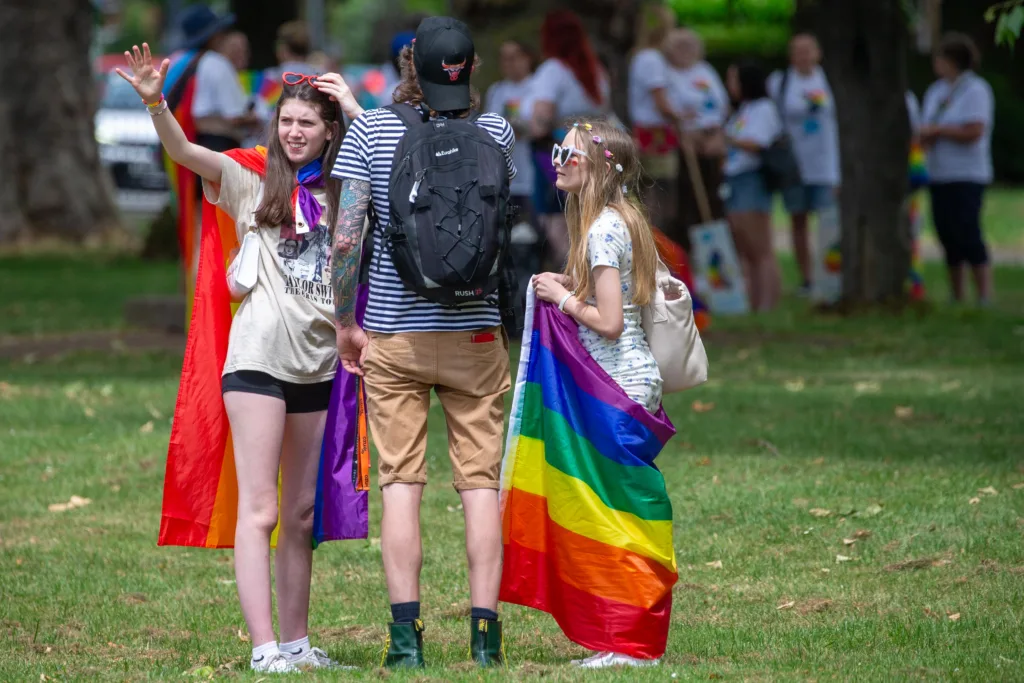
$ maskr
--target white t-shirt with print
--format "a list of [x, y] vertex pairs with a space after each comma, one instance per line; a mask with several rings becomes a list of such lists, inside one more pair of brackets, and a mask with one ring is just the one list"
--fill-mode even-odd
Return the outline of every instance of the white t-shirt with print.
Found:
[[[526, 120], [528, 116], [528, 100], [531, 90], [530, 77], [519, 82], [505, 80], [496, 83], [489, 88], [485, 100], [484, 111], [498, 114], [508, 121]], [[513, 155], [513, 160], [518, 173], [509, 186], [512, 196], [530, 196], [534, 193], [535, 172], [532, 156], [532, 147], [530, 141], [517, 137]]]
[[[308, 383], [327, 381], [334, 377], [338, 360], [334, 319], [334, 294], [331, 281], [331, 231], [328, 225], [326, 194], [323, 190], [312, 192], [324, 211], [319, 225], [303, 234], [297, 233], [294, 224], [258, 228], [259, 252], [257, 283], [240, 305], [232, 321], [223, 375], [240, 370], [260, 371], [285, 382]], [[203, 180], [206, 198], [236, 220], [236, 233], [240, 244], [247, 231], [262, 179], [225, 155], [221, 155], [221, 181], [218, 185]]]
[[[621, 283], [624, 325], [622, 334], [615, 340], [608, 339], [583, 325], [579, 327], [578, 337], [586, 350], [630, 398], [654, 413], [661, 402], [663, 380], [641, 326], [641, 309], [634, 302], [633, 246], [627, 226], [619, 213], [607, 207], [591, 225], [587, 235], [589, 265], [591, 269], [606, 266], [619, 269]], [[592, 305], [598, 304], [593, 296], [586, 301]]]
[[687, 121], [685, 128], [689, 130], [701, 130], [719, 127], [725, 122], [729, 109], [729, 96], [718, 74], [710, 64], [702, 61], [687, 69], [669, 68], [669, 100], [674, 110], [682, 112], [694, 112], [697, 118]]
[[973, 182], [987, 184], [992, 182], [993, 174], [991, 151], [991, 138], [994, 119], [994, 97], [990, 86], [985, 80], [972, 72], [964, 72], [954, 84], [940, 79], [926, 90], [923, 102], [923, 124], [928, 125], [961, 125], [981, 122], [984, 126], [984, 133], [976, 142], [966, 144], [940, 137], [927, 152], [927, 165], [931, 182]]
[[226, 118], [236, 118], [245, 114], [248, 106], [248, 99], [243, 90], [235, 67], [224, 55], [212, 50], [207, 50], [200, 58], [196, 67], [194, 96], [191, 109], [193, 117], [197, 118], [215, 116]]
[[657, 108], [652, 91], [660, 88], [668, 90], [669, 82], [669, 65], [660, 50], [651, 48], [638, 51], [631, 61], [629, 71], [628, 98], [629, 116], [634, 126], [649, 127], [664, 126], [668, 123]]
[[602, 103], [595, 102], [587, 93], [572, 71], [560, 60], [552, 58], [542, 63], [531, 80], [531, 99], [535, 102], [552, 102], [555, 107], [555, 125], [559, 124], [561, 120], [574, 115], [593, 116], [609, 111], [610, 86], [606, 75], [602, 71], [598, 77], [598, 86], [602, 96]]
[[[749, 142], [754, 142], [762, 148], [770, 146], [782, 132], [782, 125], [775, 105], [768, 97], [757, 100], [743, 103], [727, 123], [725, 127], [726, 134], [729, 138]], [[734, 146], [729, 145], [724, 171], [725, 175], [731, 177], [742, 173], [759, 169], [761, 165], [761, 159], [759, 154], [749, 152]]]
[[[808, 77], [790, 68], [782, 107], [786, 128], [792, 140], [793, 149], [804, 184], [834, 187], [840, 184], [840, 160], [838, 130], [833, 96], [823, 69], [817, 66]], [[774, 101], [779, 102], [783, 73], [777, 70], [769, 77], [767, 85], [769, 93]]]

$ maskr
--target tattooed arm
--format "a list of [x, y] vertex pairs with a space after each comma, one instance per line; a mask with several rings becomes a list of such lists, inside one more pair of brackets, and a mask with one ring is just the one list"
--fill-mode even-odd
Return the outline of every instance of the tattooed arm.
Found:
[[356, 324], [354, 306], [360, 256], [360, 249], [364, 224], [370, 199], [370, 183], [361, 180], [345, 179], [342, 184], [337, 223], [334, 234], [332, 259], [333, 267], [332, 279], [335, 297], [336, 319], [338, 327], [350, 327]]
[[335, 297], [337, 340], [339, 355], [344, 369], [353, 374], [362, 375], [362, 367], [368, 343], [366, 335], [358, 326], [355, 319], [355, 305], [363, 228], [371, 196], [370, 182], [345, 178], [342, 185], [337, 221], [333, 241], [332, 268], [332, 281]]

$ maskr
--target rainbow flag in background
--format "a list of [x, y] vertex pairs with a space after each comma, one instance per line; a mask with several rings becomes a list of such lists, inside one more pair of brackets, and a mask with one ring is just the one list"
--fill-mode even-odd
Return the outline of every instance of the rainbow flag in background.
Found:
[[909, 155], [908, 168], [908, 172], [910, 184], [910, 191], [913, 192], [927, 185], [929, 181], [924, 150], [922, 146], [918, 143], [912, 143]]
[[283, 89], [283, 85], [277, 69], [268, 69], [266, 70], [247, 70], [239, 73], [239, 78], [243, 91], [247, 96], [258, 98], [266, 109], [271, 110], [275, 107]]
[[671, 275], [685, 284], [691, 295], [695, 323], [699, 331], [704, 332], [711, 324], [710, 312], [698, 294], [694, 282], [687, 252], [677, 243], [672, 240], [658, 229], [652, 226], [656, 245], [660, 258], [670, 271]]
[[[195, 295], [168, 451], [158, 544], [218, 548], [233, 547], [238, 501], [234, 457], [228, 421], [221, 393], [221, 374], [226, 359], [230, 329], [236, 306], [231, 303], [225, 274], [229, 253], [239, 246], [234, 219], [204, 199], [202, 229]], [[321, 455], [314, 515], [314, 546], [325, 541], [368, 537], [368, 484], [369, 450], [366, 442], [365, 401], [361, 383], [339, 366], [334, 380]], [[245, 167], [263, 176], [265, 169], [265, 148], [233, 150], [226, 153]], [[355, 316], [361, 321], [366, 301], [366, 290], [360, 286]], [[275, 528], [271, 544], [277, 541]]]
[[528, 289], [524, 336], [502, 470], [502, 511], [504, 558], [500, 600], [549, 612], [571, 640], [594, 651], [612, 651], [640, 658], [658, 659], [665, 651], [670, 619], [672, 588], [678, 578], [672, 531], [672, 509], [663, 476], [652, 462], [675, 431], [662, 408], [654, 415], [629, 398], [579, 343], [577, 324], [553, 305], [536, 301], [533, 289]]
[[911, 300], [920, 301], [925, 298], [925, 291], [920, 253], [920, 238], [922, 215], [921, 205], [922, 201], [920, 189], [928, 185], [929, 179], [923, 147], [918, 143], [911, 143], [908, 165], [909, 187], [910, 195], [907, 200], [907, 208], [912, 240], [911, 246], [912, 252], [911, 267], [908, 276]]

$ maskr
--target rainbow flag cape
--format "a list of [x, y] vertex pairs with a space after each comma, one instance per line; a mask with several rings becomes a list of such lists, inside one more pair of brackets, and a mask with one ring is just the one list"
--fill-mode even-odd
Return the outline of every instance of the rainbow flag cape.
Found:
[[672, 276], [684, 283], [691, 294], [695, 323], [699, 331], [703, 332], [710, 327], [711, 319], [709, 310], [698, 294], [693, 279], [690, 267], [688, 254], [682, 246], [672, 240], [658, 229], [652, 227], [658, 252], [661, 259], [668, 268]]
[[[204, 199], [202, 228], [196, 287], [167, 458], [158, 546], [172, 545], [217, 548], [233, 547], [237, 513], [237, 486], [229, 425], [221, 393], [221, 375], [227, 353], [232, 318], [237, 307], [231, 303], [226, 280], [227, 255], [238, 246], [234, 219]], [[364, 396], [361, 383], [339, 366], [333, 385], [321, 455], [314, 516], [314, 542], [368, 537], [368, 450]], [[250, 170], [264, 174], [266, 149], [230, 150], [227, 154]], [[361, 322], [367, 294], [360, 284], [356, 314]], [[271, 542], [276, 542], [276, 528]]]
[[672, 526], [672, 509], [663, 476], [652, 462], [675, 431], [663, 409], [654, 415], [628, 397], [579, 343], [577, 324], [553, 305], [536, 301], [532, 287], [527, 292], [526, 322], [502, 471], [501, 511], [503, 526], [504, 563], [499, 599], [550, 613], [571, 640], [594, 651], [613, 651], [641, 658], [659, 658], [665, 651], [670, 618], [672, 588], [677, 579]]

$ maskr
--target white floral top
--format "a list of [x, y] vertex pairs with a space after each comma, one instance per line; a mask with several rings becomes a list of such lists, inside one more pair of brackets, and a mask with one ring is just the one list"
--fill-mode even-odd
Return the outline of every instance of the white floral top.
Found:
[[[619, 269], [622, 289], [624, 326], [621, 336], [616, 340], [610, 340], [582, 325], [579, 329], [579, 340], [595, 360], [625, 392], [630, 398], [654, 413], [661, 404], [663, 382], [655, 360], [647, 343], [641, 324], [641, 308], [633, 303], [633, 252], [631, 239], [625, 222], [615, 210], [606, 208], [590, 227], [588, 234], [588, 256], [591, 269], [602, 265]], [[596, 306], [595, 297], [590, 297], [586, 302]]]

